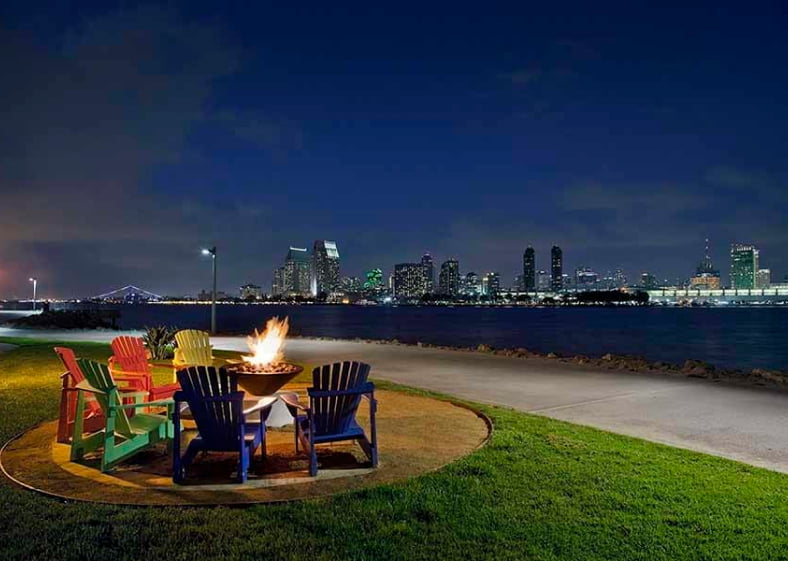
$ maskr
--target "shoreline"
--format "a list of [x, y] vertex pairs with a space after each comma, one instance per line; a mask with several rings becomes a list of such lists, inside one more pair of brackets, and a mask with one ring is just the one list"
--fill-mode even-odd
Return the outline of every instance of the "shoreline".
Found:
[[[563, 356], [554, 352], [537, 352], [524, 347], [508, 348], [497, 348], [485, 343], [481, 343], [475, 346], [456, 346], [435, 344], [418, 341], [414, 343], [404, 342], [397, 339], [387, 339], [347, 338], [324, 336], [309, 336], [290, 334], [287, 338], [305, 340], [366, 343], [366, 344], [400, 346], [459, 352], [483, 354], [511, 358], [548, 360], [552, 362], [585, 367], [605, 371], [644, 373], [680, 378], [696, 378], [719, 382], [725, 382], [746, 386], [768, 387], [774, 389], [788, 389], [788, 372], [774, 369], [755, 368], [748, 370], [737, 368], [722, 368], [701, 360], [688, 358], [681, 365], [663, 361], [653, 361], [641, 356], [623, 355], [609, 353], [599, 356], [577, 354], [569, 356]], [[55, 333], [59, 335], [73, 330], [37, 328], [16, 328], [14, 335], [4, 335], [0, 328], [0, 337], [8, 336], [25, 338], [25, 332], [34, 333], [38, 336], [48, 333]], [[74, 333], [91, 333], [107, 335], [107, 342], [110, 335], [127, 331], [140, 332], [141, 330], [121, 330], [103, 329], [81, 330], [74, 329]], [[215, 337], [232, 337], [245, 338], [248, 334], [229, 332], [220, 332]]]

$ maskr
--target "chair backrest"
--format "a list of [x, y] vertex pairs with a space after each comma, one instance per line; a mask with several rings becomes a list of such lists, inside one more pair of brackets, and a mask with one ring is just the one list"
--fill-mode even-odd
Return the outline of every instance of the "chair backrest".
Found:
[[207, 332], [198, 330], [181, 330], [176, 333], [175, 338], [179, 349], [185, 363], [191, 366], [208, 366], [212, 365], [213, 360], [210, 342], [210, 336]]
[[230, 448], [239, 442], [240, 434], [240, 424], [243, 420], [242, 408], [244, 393], [237, 391], [237, 382], [222, 369], [211, 366], [191, 366], [177, 371], [177, 378], [181, 388], [175, 395], [175, 400], [188, 402], [190, 412], [194, 419], [201, 438], [212, 448]]
[[[72, 387], [84, 381], [85, 377], [77, 362], [76, 356], [72, 349], [64, 347], [54, 347], [54, 350], [58, 355], [71, 379], [71, 383], [68, 385]], [[101, 406], [95, 401], [88, 401], [87, 406], [89, 411], [95, 413], [101, 413]]]
[[[105, 393], [101, 394], [94, 394], [96, 401], [100, 406], [104, 412], [105, 416], [109, 417], [110, 393], [114, 396], [114, 406], [121, 406], [121, 401], [117, 389], [117, 385], [111, 374], [107, 365], [87, 359], [77, 359], [77, 363], [83, 373], [88, 384], [97, 390]], [[116, 409], [115, 414], [116, 424], [114, 431], [126, 437], [133, 436], [128, 417], [124, 409]]]
[[142, 338], [129, 336], [118, 336], [112, 340], [111, 346], [115, 360], [123, 371], [150, 374], [151, 372], [147, 357], [147, 352]]
[[310, 400], [314, 417], [316, 435], [338, 434], [346, 431], [350, 423], [354, 418], [362, 395], [353, 392], [342, 396], [341, 392], [354, 389], [366, 383], [371, 368], [369, 364], [353, 361], [347, 361], [324, 365], [313, 370], [313, 387], [309, 390], [340, 392], [336, 395], [329, 397], [315, 397], [310, 394]]

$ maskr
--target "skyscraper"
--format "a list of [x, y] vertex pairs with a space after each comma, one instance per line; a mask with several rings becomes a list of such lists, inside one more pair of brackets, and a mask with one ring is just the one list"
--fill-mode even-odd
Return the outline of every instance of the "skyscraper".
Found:
[[525, 250], [523, 256], [523, 290], [527, 292], [534, 292], [536, 289], [536, 267], [535, 252], [532, 246], [529, 245]]
[[312, 265], [309, 253], [306, 248], [302, 248], [290, 247], [286, 256], [284, 265], [281, 270], [281, 277], [280, 294], [291, 296], [310, 296], [312, 293], [311, 281], [312, 277], [311, 271]]
[[478, 296], [481, 290], [478, 275], [474, 272], [470, 272], [465, 275], [464, 279], [463, 288], [463, 294], [470, 296]]
[[326, 240], [315, 240], [313, 247], [313, 257], [312, 272], [314, 279], [313, 295], [322, 293], [329, 294], [338, 290], [340, 285], [340, 259], [337, 247], [335, 242]]
[[395, 265], [393, 279], [393, 296], [400, 300], [416, 299], [424, 295], [426, 283], [424, 277], [424, 267], [423, 263], [401, 263]]
[[482, 294], [494, 299], [500, 294], [500, 275], [496, 272], [490, 272], [482, 277]]
[[455, 296], [460, 293], [460, 281], [459, 264], [457, 260], [453, 259], [450, 259], [441, 264], [439, 276], [439, 292], [444, 295]]
[[755, 288], [756, 274], [759, 268], [759, 251], [753, 244], [737, 244], [731, 245], [731, 287], [735, 289], [750, 289]]
[[714, 268], [710, 255], [709, 246], [709, 240], [705, 239], [705, 256], [696, 269], [696, 274], [690, 278], [690, 285], [692, 288], [705, 289], [712, 289], [716, 290], [721, 288], [720, 272]]
[[433, 259], [429, 253], [425, 253], [421, 259], [421, 264], [424, 269], [424, 293], [434, 293], [434, 270]]
[[758, 269], [756, 273], [755, 282], [755, 288], [760, 289], [766, 289], [770, 288], [771, 284], [771, 269]]
[[562, 251], [560, 247], [556, 245], [554, 245], [551, 250], [551, 285], [550, 287], [552, 292], [561, 292], [563, 288], [563, 281], [562, 277], [563, 267]]

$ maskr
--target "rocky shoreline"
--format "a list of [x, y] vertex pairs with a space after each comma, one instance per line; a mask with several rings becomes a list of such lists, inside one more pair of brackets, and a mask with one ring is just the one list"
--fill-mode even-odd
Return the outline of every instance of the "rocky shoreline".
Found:
[[766, 386], [788, 389], [788, 372], [758, 368], [750, 370], [720, 368], [700, 360], [688, 359], [681, 365], [660, 361], [651, 361], [639, 356], [607, 354], [597, 357], [583, 355], [561, 356], [555, 353], [540, 353], [522, 347], [514, 348], [495, 348], [486, 344], [480, 344], [474, 347], [436, 345], [422, 342], [405, 343], [396, 339], [384, 340], [352, 338], [321, 337], [290, 335], [294, 338], [331, 341], [353, 341], [371, 344], [409, 346], [442, 350], [480, 353], [514, 358], [552, 360], [564, 363], [617, 371], [624, 371], [706, 379], [719, 382], [723, 381], [747, 385]]

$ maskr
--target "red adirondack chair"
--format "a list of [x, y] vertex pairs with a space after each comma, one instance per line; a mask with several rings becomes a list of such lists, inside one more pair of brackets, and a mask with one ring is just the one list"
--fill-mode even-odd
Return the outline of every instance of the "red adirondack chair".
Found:
[[153, 385], [151, 366], [148, 361], [149, 355], [141, 338], [128, 336], [118, 336], [111, 343], [113, 355], [109, 360], [110, 371], [116, 380], [127, 378], [134, 379], [138, 391], [148, 391], [150, 402], [169, 398], [180, 389], [179, 383], [174, 383], [158, 386]]
[[[85, 376], [79, 367], [73, 349], [62, 347], [53, 348], [60, 358], [67, 371], [60, 375], [62, 382], [57, 439], [58, 443], [69, 443], [72, 436], [76, 413], [76, 407], [78, 394], [77, 385], [85, 380]], [[103, 412], [99, 404], [94, 401], [89, 401], [86, 406], [84, 422], [85, 431], [97, 431], [105, 426], [105, 420]], [[134, 387], [128, 386], [119, 390], [122, 392], [135, 391]], [[128, 383], [129, 379], [123, 378], [118, 380]]]

